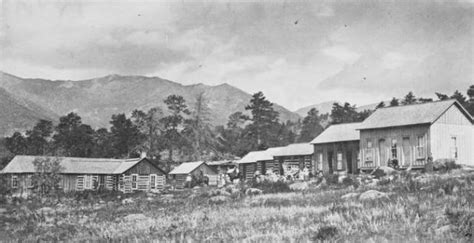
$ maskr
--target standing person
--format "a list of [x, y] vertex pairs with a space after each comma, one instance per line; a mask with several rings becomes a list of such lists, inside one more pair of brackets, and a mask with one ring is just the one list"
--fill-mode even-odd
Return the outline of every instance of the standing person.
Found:
[[185, 187], [190, 188], [192, 187], [192, 177], [189, 173], [186, 177], [185, 183]]

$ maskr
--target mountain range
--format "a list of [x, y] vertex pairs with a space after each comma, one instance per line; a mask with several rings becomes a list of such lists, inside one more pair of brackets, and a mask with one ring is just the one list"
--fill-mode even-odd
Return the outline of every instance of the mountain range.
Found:
[[[0, 135], [9, 135], [16, 131], [23, 131], [33, 126], [38, 119], [48, 119], [56, 122], [58, 117], [71, 112], [77, 112], [82, 118], [84, 123], [89, 124], [93, 127], [108, 127], [112, 114], [122, 113], [129, 114], [135, 109], [147, 110], [157, 106], [166, 111], [166, 107], [163, 101], [166, 97], [172, 94], [180, 95], [184, 97], [189, 107], [192, 107], [198, 94], [203, 93], [211, 111], [210, 122], [214, 125], [225, 125], [230, 114], [239, 111], [244, 111], [251, 98], [251, 94], [227, 84], [212, 86], [202, 84], [184, 85], [156, 77], [110, 75], [103, 77], [86, 80], [74, 81], [35, 79], [29, 79], [17, 77], [8, 73], [0, 72], [0, 131]], [[300, 116], [275, 103], [274, 109], [279, 112], [281, 121], [298, 120]]]

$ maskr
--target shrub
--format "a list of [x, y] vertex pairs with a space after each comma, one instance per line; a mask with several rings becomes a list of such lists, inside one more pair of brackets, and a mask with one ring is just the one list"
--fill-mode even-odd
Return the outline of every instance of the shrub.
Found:
[[468, 238], [473, 238], [474, 234], [474, 213], [472, 210], [452, 209], [448, 207], [445, 212], [446, 215], [451, 224], [455, 226], [455, 231], [459, 234]]
[[358, 181], [351, 175], [346, 177], [342, 180], [343, 185], [348, 186], [354, 186], [354, 188], [358, 188], [360, 186]]
[[336, 227], [331, 225], [327, 226], [323, 226], [321, 227], [313, 238], [314, 241], [323, 241], [328, 240], [334, 237], [338, 234], [338, 231]]
[[291, 190], [289, 186], [286, 182], [282, 181], [278, 181], [274, 182], [270, 181], [264, 181], [260, 182], [252, 182], [250, 185], [251, 187], [260, 189], [265, 193], [275, 193], [286, 192], [290, 192]]
[[326, 174], [322, 177], [324, 177], [328, 185], [334, 184], [338, 184], [339, 175], [337, 174]]

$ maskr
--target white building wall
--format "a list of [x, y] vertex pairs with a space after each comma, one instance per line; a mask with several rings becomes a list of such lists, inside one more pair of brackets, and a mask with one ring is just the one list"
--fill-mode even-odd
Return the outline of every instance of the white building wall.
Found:
[[434, 160], [446, 158], [453, 158], [453, 142], [452, 138], [455, 137], [458, 156], [456, 163], [474, 165], [474, 126], [464, 114], [459, 110], [457, 106], [454, 105], [443, 114], [435, 123], [431, 125], [430, 130], [431, 152]]

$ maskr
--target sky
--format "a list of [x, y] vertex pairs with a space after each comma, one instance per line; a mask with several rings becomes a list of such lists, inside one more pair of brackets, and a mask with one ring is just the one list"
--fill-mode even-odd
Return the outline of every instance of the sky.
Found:
[[336, 100], [362, 105], [401, 96], [411, 91], [420, 96], [433, 96], [435, 92], [452, 93], [456, 88], [464, 92], [474, 81], [474, 18], [474, 3], [470, 1], [261, 1], [183, 1], [161, 2], [142, 1], [138, 3], [130, 1], [19, 1], [0, 0], [2, 8], [0, 15], [0, 70], [25, 78], [42, 78], [56, 80], [82, 80], [114, 74], [156, 76], [184, 84], [202, 83], [212, 85], [227, 83], [250, 93], [261, 91], [272, 101], [293, 110], [312, 104]]

